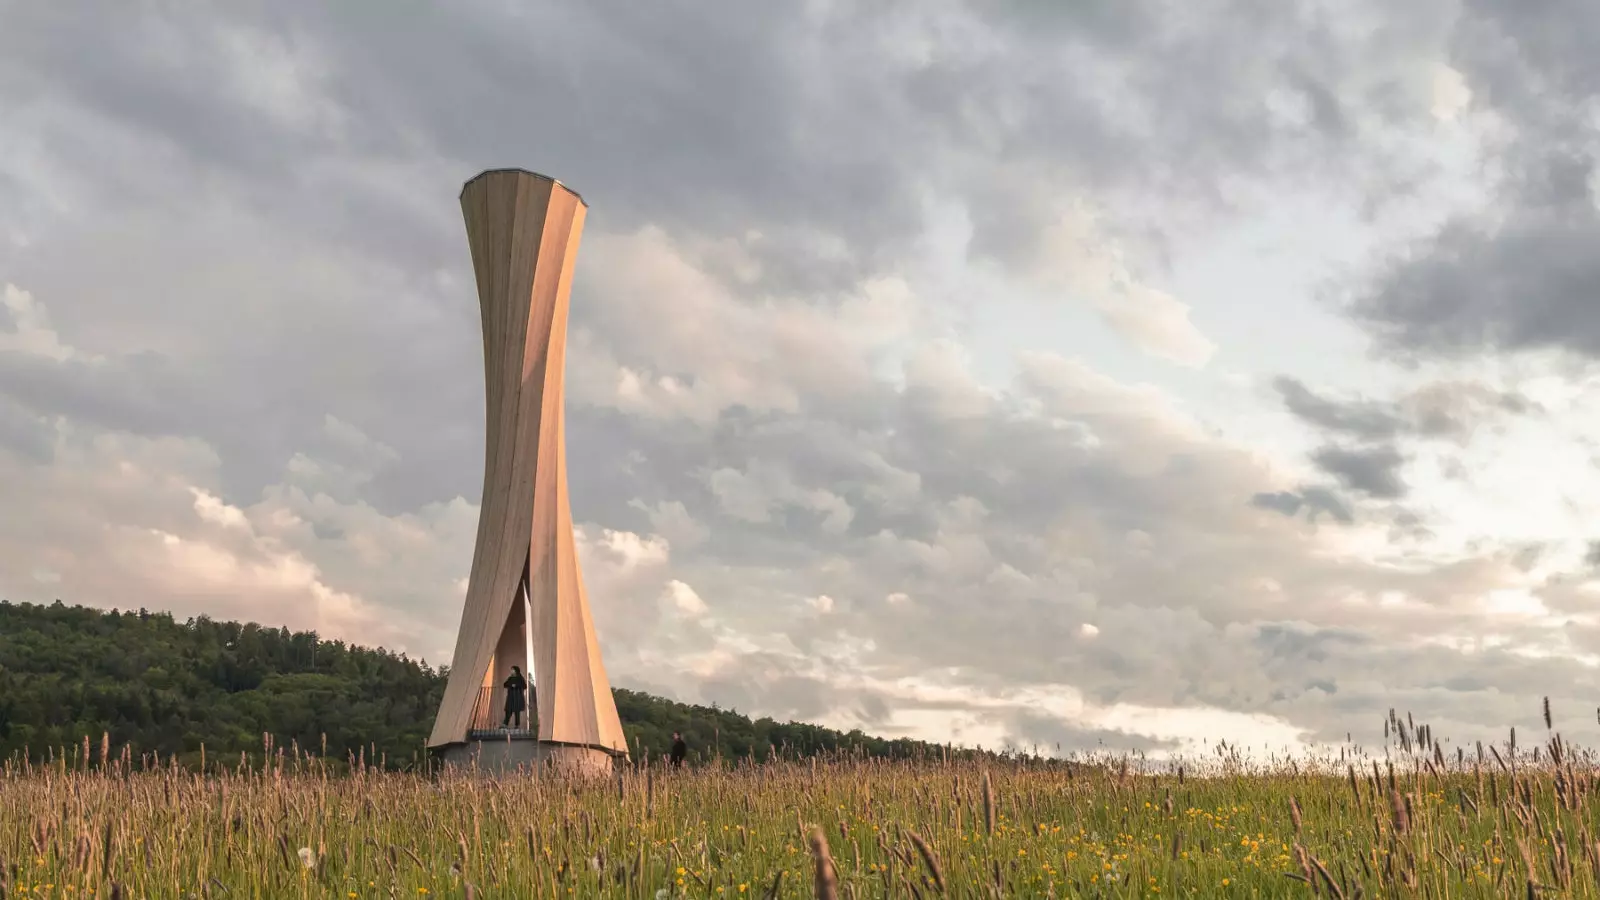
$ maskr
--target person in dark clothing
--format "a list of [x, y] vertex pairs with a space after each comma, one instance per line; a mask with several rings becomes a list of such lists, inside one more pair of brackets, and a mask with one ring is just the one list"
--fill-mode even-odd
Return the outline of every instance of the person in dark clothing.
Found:
[[502, 685], [507, 690], [502, 728], [511, 728], [514, 721], [517, 728], [521, 729], [522, 713], [527, 708], [526, 695], [528, 683], [522, 674], [519, 667], [514, 665], [511, 676]]
[[676, 768], [681, 766], [687, 754], [688, 749], [686, 743], [679, 732], [674, 732], [670, 756], [671, 765]]

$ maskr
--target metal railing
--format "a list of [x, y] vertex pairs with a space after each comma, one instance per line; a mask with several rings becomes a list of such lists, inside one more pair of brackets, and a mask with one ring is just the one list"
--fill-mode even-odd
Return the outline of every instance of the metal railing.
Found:
[[537, 734], [535, 693], [531, 684], [526, 694], [527, 708], [521, 712], [520, 722], [515, 726], [506, 725], [505, 706], [507, 692], [504, 687], [496, 685], [480, 688], [469, 727], [469, 736], [474, 739], [482, 739], [486, 737], [531, 737]]

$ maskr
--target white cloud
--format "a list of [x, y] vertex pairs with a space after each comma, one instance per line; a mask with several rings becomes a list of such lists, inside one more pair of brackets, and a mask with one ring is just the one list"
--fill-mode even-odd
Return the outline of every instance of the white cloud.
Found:
[[195, 497], [194, 505], [195, 511], [202, 520], [229, 529], [249, 529], [249, 522], [242, 510], [225, 503], [219, 498], [204, 490], [197, 488], [190, 488]]
[[1471, 104], [1472, 92], [1463, 73], [1457, 69], [1448, 65], [1440, 64], [1435, 66], [1432, 83], [1432, 102], [1431, 111], [1434, 116], [1442, 121], [1453, 121]]
[[681, 581], [674, 579], [668, 581], [663, 593], [663, 600], [670, 604], [676, 611], [691, 617], [696, 617], [704, 615], [708, 612], [708, 607], [696, 591], [689, 585]]
[[1034, 278], [1048, 290], [1065, 292], [1090, 302], [1112, 329], [1144, 352], [1185, 366], [1204, 367], [1218, 348], [1190, 319], [1191, 308], [1168, 293], [1143, 283], [1133, 274], [1117, 241], [1103, 233], [1093, 214], [1080, 205], [1051, 224], [1040, 238], [1040, 244], [1033, 271]]
[[[327, 636], [424, 653], [436, 660], [441, 648], [429, 636], [430, 628], [445, 623], [429, 614], [439, 596], [453, 596], [448, 577], [451, 566], [429, 569], [439, 549], [437, 530], [420, 537], [428, 551], [418, 557], [371, 525], [347, 534], [342, 546], [313, 537], [306, 515], [322, 523], [360, 511], [326, 505], [290, 490], [246, 508], [223, 502], [214, 491], [216, 458], [193, 443], [127, 438], [90, 438], [68, 431], [55, 449], [72, 467], [28, 471], [0, 456], [0, 476], [14, 486], [13, 502], [43, 503], [26, 527], [0, 528], [0, 589], [13, 599], [71, 598], [105, 606], [146, 606], [155, 598], [180, 615], [240, 616], [318, 630]], [[47, 597], [22, 577], [42, 560], [57, 574]], [[407, 590], [373, 591], [386, 582]], [[351, 550], [366, 550], [365, 558], [349, 559]], [[329, 570], [318, 559], [343, 562]], [[52, 513], [45, 498], [62, 505]]]
[[578, 526], [580, 556], [586, 560], [595, 557], [606, 559], [615, 567], [625, 572], [639, 569], [660, 567], [670, 559], [670, 545], [666, 539], [658, 536], [642, 536], [636, 533], [611, 529], [600, 529], [598, 537], [590, 537], [590, 529], [584, 526]]
[[597, 232], [585, 239], [583, 260], [605, 258], [604, 267], [580, 263], [591, 303], [582, 310], [587, 324], [574, 327], [569, 338], [569, 400], [661, 419], [685, 418], [706, 424], [734, 405], [754, 411], [797, 412], [802, 393], [847, 400], [860, 384], [871, 381], [872, 354], [901, 339], [915, 324], [918, 309], [912, 289], [900, 277], [874, 275], [847, 290], [838, 309], [826, 311], [788, 297], [747, 297], [716, 276], [712, 270], [754, 267], [749, 239], [698, 246], [651, 226], [629, 235]]
[[753, 523], [771, 522], [773, 512], [789, 507], [807, 510], [820, 515], [824, 530], [836, 534], [844, 532], [854, 518], [854, 510], [846, 500], [827, 489], [799, 487], [785, 470], [769, 462], [757, 460], [744, 470], [723, 467], [709, 473], [707, 483], [725, 513], [736, 519]]
[[1100, 301], [1097, 305], [1108, 324], [1135, 345], [1151, 354], [1186, 366], [1199, 367], [1207, 363], [1217, 349], [1216, 344], [1204, 336], [1190, 319], [1190, 308], [1165, 292], [1142, 285], [1124, 283], [1108, 298]]
[[705, 542], [710, 533], [709, 529], [691, 516], [682, 501], [664, 501], [650, 506], [635, 498], [629, 505], [647, 513], [652, 529], [673, 545], [686, 549], [693, 548]]
[[0, 352], [11, 351], [62, 361], [72, 358], [76, 355], [72, 349], [64, 345], [51, 324], [48, 312], [30, 293], [7, 282], [0, 291], [0, 307], [10, 319], [10, 328], [0, 328]]

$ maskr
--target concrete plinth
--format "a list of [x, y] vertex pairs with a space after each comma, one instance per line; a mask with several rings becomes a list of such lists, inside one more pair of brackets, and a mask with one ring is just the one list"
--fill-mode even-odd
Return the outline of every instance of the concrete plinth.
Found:
[[548, 770], [567, 777], [610, 777], [616, 773], [619, 757], [602, 749], [591, 747], [551, 744], [539, 744], [542, 764]]
[[615, 772], [616, 756], [604, 750], [591, 747], [544, 743], [530, 737], [513, 737], [498, 739], [475, 740], [445, 746], [438, 751], [438, 758], [445, 766], [462, 772], [496, 776], [516, 774], [551, 774], [572, 777], [608, 777]]

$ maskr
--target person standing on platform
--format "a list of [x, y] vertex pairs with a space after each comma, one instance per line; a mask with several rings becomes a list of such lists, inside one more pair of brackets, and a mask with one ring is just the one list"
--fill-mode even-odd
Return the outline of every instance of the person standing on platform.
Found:
[[527, 708], [526, 697], [528, 684], [518, 666], [512, 665], [512, 675], [502, 685], [507, 690], [502, 728], [512, 728], [515, 721], [515, 728], [522, 728], [522, 713]]

